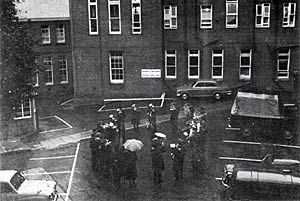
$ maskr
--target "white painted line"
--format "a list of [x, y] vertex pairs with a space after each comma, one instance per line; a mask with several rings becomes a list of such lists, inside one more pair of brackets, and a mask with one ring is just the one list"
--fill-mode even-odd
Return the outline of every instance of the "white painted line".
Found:
[[39, 132], [39, 134], [41, 134], [51, 132], [62, 131], [63, 130], [72, 129], [70, 128], [62, 128], [60, 129], [56, 129], [44, 131]]
[[106, 105], [103, 105], [99, 110], [98, 108], [98, 112], [101, 112], [102, 110]]
[[234, 128], [226, 127], [225, 130], [234, 130], [239, 131], [241, 129], [239, 128]]
[[65, 124], [70, 128], [73, 128], [71, 125], [61, 118], [57, 116], [53, 116], [56, 118], [61, 121]]
[[254, 142], [240, 141], [235, 141], [223, 140], [224, 143], [230, 143], [241, 144], [256, 145], [260, 145], [273, 146], [280, 147], [291, 148], [300, 149], [300, 146], [290, 145], [279, 144], [265, 143]]
[[25, 174], [26, 176], [33, 175], [46, 175], [61, 174], [68, 174], [72, 172], [70, 171], [61, 171], [57, 172], [45, 172], [35, 173], [31, 173]]
[[228, 157], [219, 157], [219, 159], [224, 160], [231, 160], [242, 161], [257, 162], [261, 162], [264, 160], [256, 159], [242, 158]]
[[71, 99], [69, 100], [64, 102], [59, 105], [65, 105], [74, 100], [75, 99]]
[[77, 159], [80, 145], [80, 142], [79, 144], [78, 142], [77, 147], [74, 160], [72, 168], [70, 177], [68, 185], [67, 193], [66, 196], [65, 201], [68, 201], [69, 196], [71, 188], [73, 177], [75, 169]]
[[237, 141], [223, 140], [224, 143], [228, 143], [239, 144], [243, 144], [256, 145], [260, 145], [263, 143], [253, 142], [241, 141]]
[[164, 100], [166, 93], [163, 93], [161, 97], [162, 100], [161, 103], [160, 107], [163, 107], [164, 102], [165, 98]]
[[158, 98], [129, 98], [115, 99], [104, 99], [104, 102], [112, 102], [119, 101], [117, 102], [121, 101], [119, 102], [124, 101], [139, 101], [154, 100], [159, 100], [162, 98], [160, 97]]
[[58, 159], [73, 158], [76, 156], [72, 155], [67, 155], [69, 156], [64, 156], [50, 157], [36, 158], [31, 158], [28, 160], [45, 160]]

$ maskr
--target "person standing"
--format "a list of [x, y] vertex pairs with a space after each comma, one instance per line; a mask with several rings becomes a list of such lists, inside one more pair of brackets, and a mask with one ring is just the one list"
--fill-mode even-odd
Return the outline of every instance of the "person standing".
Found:
[[139, 129], [140, 118], [139, 115], [140, 117], [140, 112], [139, 112], [137, 107], [136, 104], [133, 104], [132, 107], [132, 116], [131, 123], [133, 124], [134, 130], [137, 134]]
[[158, 139], [159, 138], [153, 138], [152, 141], [151, 154], [152, 160], [152, 164], [153, 176], [154, 184], [161, 184], [163, 180], [162, 179], [162, 173], [165, 169], [164, 158], [163, 160], [163, 155], [162, 155], [165, 151], [164, 147]]
[[184, 157], [186, 153], [186, 150], [184, 146], [184, 140], [183, 140], [179, 138], [178, 141], [178, 142], [173, 149], [171, 153], [171, 157], [173, 161], [173, 169], [176, 182], [177, 181], [179, 181], [183, 179], [183, 171], [184, 161]]
[[149, 124], [153, 126], [154, 130], [157, 130], [156, 117], [156, 113], [154, 105], [151, 103], [148, 105], [147, 115], [149, 123]]
[[117, 112], [116, 116], [117, 128], [119, 132], [119, 136], [120, 144], [124, 144], [123, 143], [125, 140], [125, 115], [122, 109], [121, 108], [117, 108], [116, 112]]
[[131, 186], [135, 185], [135, 181], [137, 178], [137, 171], [136, 162], [138, 159], [136, 152], [133, 152], [129, 150], [125, 149], [124, 149], [123, 153], [124, 165], [124, 175], [125, 179], [129, 181], [130, 186]]
[[169, 109], [171, 114], [170, 117], [170, 121], [172, 125], [172, 129], [174, 134], [178, 133], [177, 132], [177, 124], [179, 112], [178, 108], [176, 104], [176, 102], [172, 102], [170, 105], [170, 108]]

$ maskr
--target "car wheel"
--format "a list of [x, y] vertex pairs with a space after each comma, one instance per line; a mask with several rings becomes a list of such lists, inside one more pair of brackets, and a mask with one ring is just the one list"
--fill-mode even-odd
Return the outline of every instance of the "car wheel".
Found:
[[184, 92], [181, 96], [182, 100], [187, 100], [189, 97], [189, 95], [185, 93]]
[[283, 132], [283, 136], [285, 140], [291, 140], [293, 137], [293, 133], [292, 132], [288, 130], [284, 130]]
[[215, 93], [214, 96], [215, 100], [220, 100], [221, 98], [221, 97], [220, 93]]
[[243, 137], [248, 137], [252, 135], [252, 129], [249, 127], [243, 127], [242, 126], [241, 131]]

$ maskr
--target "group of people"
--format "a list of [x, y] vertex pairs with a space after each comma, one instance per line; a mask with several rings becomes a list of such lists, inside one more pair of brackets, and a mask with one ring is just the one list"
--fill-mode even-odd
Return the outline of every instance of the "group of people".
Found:
[[[186, 121], [189, 129], [182, 135], [178, 134], [178, 125], [179, 107], [176, 102], [172, 102], [169, 109], [170, 113], [170, 120], [172, 131], [177, 139], [176, 143], [170, 145], [170, 147], [166, 147], [164, 141], [164, 137], [156, 135], [158, 131], [156, 119], [156, 108], [151, 102], [147, 108], [147, 117], [148, 121], [147, 128], [150, 134], [151, 146], [150, 152], [152, 160], [153, 180], [155, 185], [163, 183], [162, 174], [165, 171], [164, 154], [169, 148], [171, 158], [173, 163], [174, 180], [179, 181], [183, 179], [183, 174], [184, 158], [187, 151], [187, 147], [191, 147], [193, 160], [197, 160], [196, 154], [200, 144], [205, 143], [204, 134], [206, 118], [206, 113], [202, 107], [200, 113], [195, 111], [191, 104], [185, 104], [183, 107], [183, 111], [186, 117]], [[91, 151], [91, 157], [93, 170], [106, 178], [112, 178], [116, 185], [116, 186], [120, 186], [121, 178], [128, 180], [130, 185], [134, 185], [137, 178], [137, 170], [136, 163], [138, 159], [136, 152], [125, 149], [123, 145], [126, 138], [125, 133], [125, 115], [123, 110], [118, 108], [115, 114], [110, 114], [108, 121], [102, 122], [98, 124], [91, 137], [90, 145]], [[134, 130], [137, 134], [139, 132], [140, 116], [140, 112], [134, 103], [131, 107], [131, 121]], [[192, 167], [194, 166], [193, 161], [192, 162]]]

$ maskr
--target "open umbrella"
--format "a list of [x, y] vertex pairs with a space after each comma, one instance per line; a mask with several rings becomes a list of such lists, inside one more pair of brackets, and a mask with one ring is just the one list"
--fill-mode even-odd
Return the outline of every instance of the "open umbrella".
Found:
[[166, 135], [162, 133], [156, 132], [154, 135], [158, 137], [166, 139], [167, 136]]
[[143, 144], [140, 140], [132, 139], [128, 139], [130, 140], [125, 140], [127, 141], [123, 144], [125, 149], [129, 150], [133, 152], [141, 150], [141, 149], [144, 145]]

